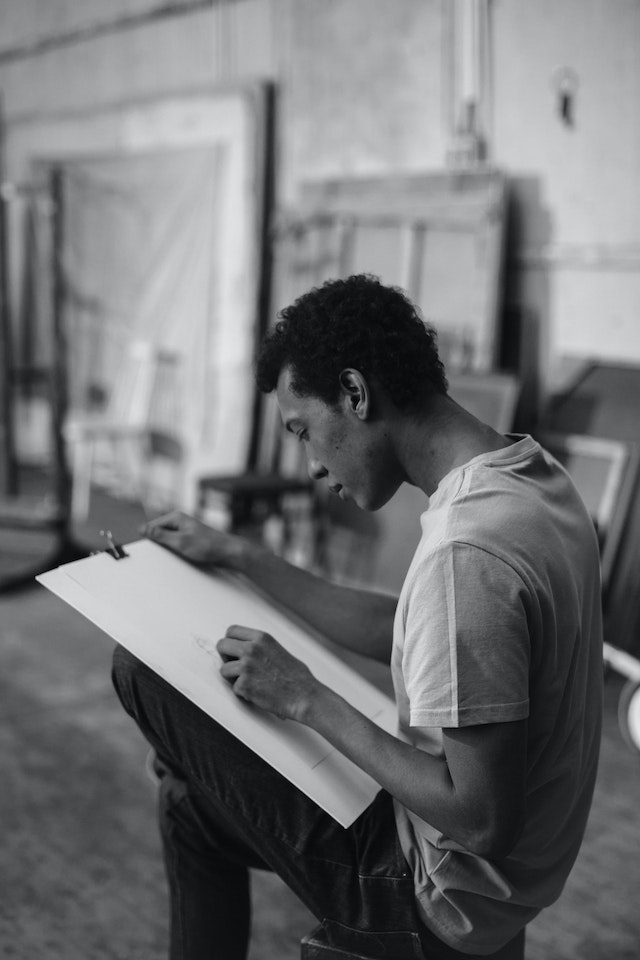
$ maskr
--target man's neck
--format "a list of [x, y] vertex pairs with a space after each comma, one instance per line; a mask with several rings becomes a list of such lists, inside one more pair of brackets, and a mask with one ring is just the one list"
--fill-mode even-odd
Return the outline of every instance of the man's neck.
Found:
[[396, 435], [398, 458], [405, 472], [407, 482], [422, 489], [428, 496], [432, 495], [442, 479], [452, 470], [468, 462], [481, 454], [504, 448], [511, 442], [493, 429], [480, 421], [448, 396], [432, 395], [420, 411], [401, 418]]

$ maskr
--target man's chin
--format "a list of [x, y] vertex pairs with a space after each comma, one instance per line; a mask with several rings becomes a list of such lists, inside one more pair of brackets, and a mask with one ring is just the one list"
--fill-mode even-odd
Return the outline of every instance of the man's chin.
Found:
[[397, 492], [401, 484], [390, 489], [386, 489], [384, 492], [380, 492], [376, 495], [373, 495], [367, 500], [366, 505], [359, 500], [354, 500], [360, 508], [369, 512], [375, 512], [387, 505]]
[[349, 497], [358, 508], [366, 512], [375, 512], [379, 510], [387, 504], [393, 495], [392, 493], [391, 495], [382, 497], [367, 497], [363, 495], [356, 495], [352, 497]]

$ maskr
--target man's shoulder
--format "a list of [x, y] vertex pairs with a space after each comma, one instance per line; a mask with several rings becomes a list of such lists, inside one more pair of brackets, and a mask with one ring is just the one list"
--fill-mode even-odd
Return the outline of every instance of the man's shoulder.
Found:
[[413, 573], [423, 578], [448, 568], [454, 576], [461, 571], [468, 577], [484, 576], [497, 583], [518, 578], [531, 589], [549, 579], [593, 578], [599, 565], [598, 549], [592, 521], [572, 482], [560, 466], [542, 455], [541, 462], [533, 465], [519, 464], [517, 469], [483, 469], [483, 465], [465, 470], [457, 486], [423, 515], [423, 535], [414, 558]]

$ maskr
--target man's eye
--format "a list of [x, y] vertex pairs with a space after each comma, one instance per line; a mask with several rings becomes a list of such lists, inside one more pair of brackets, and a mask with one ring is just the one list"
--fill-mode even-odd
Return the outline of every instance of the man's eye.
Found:
[[306, 430], [302, 430], [297, 434], [297, 438], [299, 442], [303, 442], [308, 440], [308, 433]]

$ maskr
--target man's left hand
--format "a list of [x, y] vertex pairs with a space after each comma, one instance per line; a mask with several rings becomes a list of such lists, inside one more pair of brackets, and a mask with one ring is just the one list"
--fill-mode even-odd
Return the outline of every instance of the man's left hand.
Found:
[[285, 650], [272, 636], [260, 630], [235, 625], [228, 628], [224, 637], [217, 644], [218, 651], [224, 662], [220, 669], [221, 675], [231, 683], [237, 696], [284, 719], [293, 719], [303, 722], [307, 708], [319, 686], [318, 682], [304, 664]]

